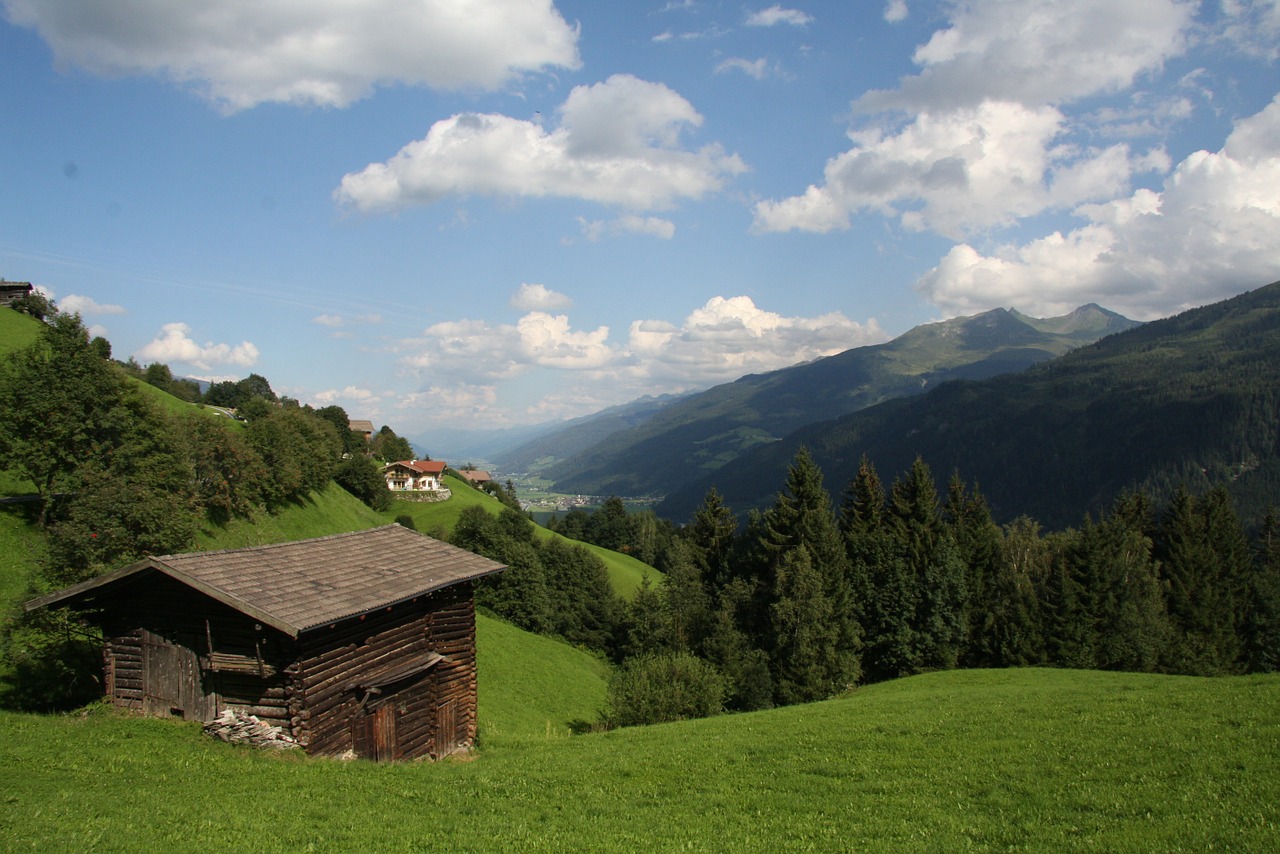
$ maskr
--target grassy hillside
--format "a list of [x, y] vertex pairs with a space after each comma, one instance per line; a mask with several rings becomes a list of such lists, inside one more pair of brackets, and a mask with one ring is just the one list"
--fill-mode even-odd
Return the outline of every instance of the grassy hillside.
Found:
[[[416, 529], [425, 533], [444, 536], [451, 532], [462, 512], [469, 506], [479, 505], [493, 513], [500, 512], [502, 505], [490, 495], [472, 487], [464, 481], [452, 475], [446, 475], [445, 483], [451, 491], [452, 498], [445, 502], [431, 503], [408, 501], [398, 501], [382, 515], [387, 522], [401, 515], [409, 515], [414, 521]], [[646, 574], [651, 583], [657, 583], [662, 576], [657, 570], [630, 556], [589, 544], [582, 544], [604, 561], [612, 586], [618, 595], [629, 598], [639, 589]], [[535, 534], [542, 539], [563, 538], [559, 535], [539, 526]]]
[[40, 321], [6, 307], [0, 307], [0, 357], [28, 346], [36, 340], [42, 325]]
[[66, 850], [187, 849], [199, 838], [233, 850], [743, 850], [957, 850], [965, 848], [1059, 850], [1272, 850], [1280, 829], [1280, 677], [1203, 679], [1074, 671], [1012, 670], [937, 673], [865, 688], [844, 699], [765, 712], [521, 744], [518, 748], [483, 750], [474, 761], [392, 765], [283, 757], [222, 745], [201, 737], [194, 725], [102, 713], [54, 718], [0, 714], [0, 781], [7, 801], [0, 815], [0, 847]]
[[331, 480], [324, 492], [315, 493], [272, 514], [261, 513], [252, 521], [234, 520], [224, 527], [205, 527], [198, 534], [197, 550], [227, 549], [292, 541], [377, 527], [388, 522]]
[[480, 614], [477, 618], [477, 635], [479, 678], [479, 744], [483, 750], [506, 749], [534, 742], [567, 739], [578, 722], [595, 720], [604, 705], [609, 666], [602, 661], [561, 641], [523, 631], [501, 620]]

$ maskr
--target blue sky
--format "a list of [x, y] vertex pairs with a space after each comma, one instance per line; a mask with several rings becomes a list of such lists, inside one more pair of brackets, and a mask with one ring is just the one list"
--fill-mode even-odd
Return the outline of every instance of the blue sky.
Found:
[[113, 0], [0, 0], [0, 188], [0, 276], [37, 283], [112, 341], [116, 357], [165, 362], [178, 374], [218, 379], [263, 373], [280, 392], [428, 439], [433, 428], [496, 428], [573, 417], [642, 396], [690, 390], [887, 339], [921, 323], [1003, 306], [1046, 317], [1091, 301], [1143, 320], [1223, 298], [1280, 279], [1280, 10], [1274, 0], [1012, 0], [752, 3], [507, 0]]

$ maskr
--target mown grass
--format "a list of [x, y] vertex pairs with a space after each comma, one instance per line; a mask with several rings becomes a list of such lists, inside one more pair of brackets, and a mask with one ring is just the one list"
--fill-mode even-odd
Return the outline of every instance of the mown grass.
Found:
[[5, 306], [0, 308], [0, 357], [28, 346], [38, 338], [42, 325], [40, 321]]
[[477, 618], [479, 717], [479, 744], [484, 750], [507, 749], [532, 742], [559, 741], [569, 738], [577, 724], [594, 721], [604, 706], [609, 665], [592, 655], [558, 640], [526, 632], [498, 619], [480, 613]]
[[260, 513], [251, 520], [235, 519], [223, 526], [205, 526], [198, 532], [197, 550], [228, 549], [285, 542], [373, 528], [389, 522], [332, 481], [325, 489], [286, 506], [273, 513]]
[[283, 757], [224, 746], [202, 738], [194, 725], [123, 717], [107, 712], [57, 718], [0, 714], [0, 844], [10, 850], [186, 850], [213, 845], [234, 850], [804, 850], [1274, 850], [1280, 831], [1280, 677], [1210, 679], [1048, 670], [939, 672], [864, 688], [843, 699], [779, 710], [482, 749], [474, 761], [392, 765]]

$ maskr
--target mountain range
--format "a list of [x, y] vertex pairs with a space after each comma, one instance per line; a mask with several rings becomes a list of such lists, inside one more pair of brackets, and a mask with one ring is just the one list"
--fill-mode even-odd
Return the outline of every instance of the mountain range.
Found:
[[966, 482], [977, 482], [999, 521], [1025, 514], [1054, 529], [1081, 523], [1083, 514], [1101, 511], [1126, 489], [1143, 489], [1158, 503], [1183, 484], [1194, 492], [1225, 484], [1246, 523], [1256, 524], [1266, 510], [1280, 504], [1280, 286], [1278, 282], [1240, 296], [1113, 335], [1026, 370], [978, 381], [970, 379], [945, 383], [920, 396], [899, 399], [802, 428], [670, 490], [656, 512], [674, 520], [686, 520], [712, 485], [737, 513], [767, 505], [784, 484], [788, 465], [803, 446], [825, 474], [828, 489], [838, 496], [865, 457], [875, 465], [886, 486], [919, 456], [943, 482], [956, 470]]
[[822, 359], [763, 374], [750, 375], [705, 391], [676, 398], [647, 399], [584, 418], [497, 455], [494, 463], [502, 472], [534, 472], [553, 481], [558, 492], [602, 495], [661, 496], [701, 481], [754, 449], [774, 444], [805, 426], [855, 412], [887, 400], [924, 393], [950, 380], [979, 379], [1019, 370], [1140, 324], [1091, 303], [1061, 317], [1036, 319], [1005, 308], [917, 327], [887, 343], [856, 348]]

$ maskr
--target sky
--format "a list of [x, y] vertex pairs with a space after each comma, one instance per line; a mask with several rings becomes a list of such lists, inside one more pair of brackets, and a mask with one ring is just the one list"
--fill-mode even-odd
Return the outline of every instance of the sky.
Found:
[[1004, 306], [1043, 318], [1092, 302], [1146, 321], [1280, 280], [1280, 11], [1275, 0], [861, 0], [768, 2], [532, 0], [0, 0], [0, 277], [35, 283], [111, 341], [115, 358], [167, 363], [174, 374], [218, 380], [262, 373], [277, 392], [316, 406], [333, 405], [430, 445], [431, 430], [503, 428], [569, 419], [648, 395], [686, 392], [892, 338], [919, 324]]

